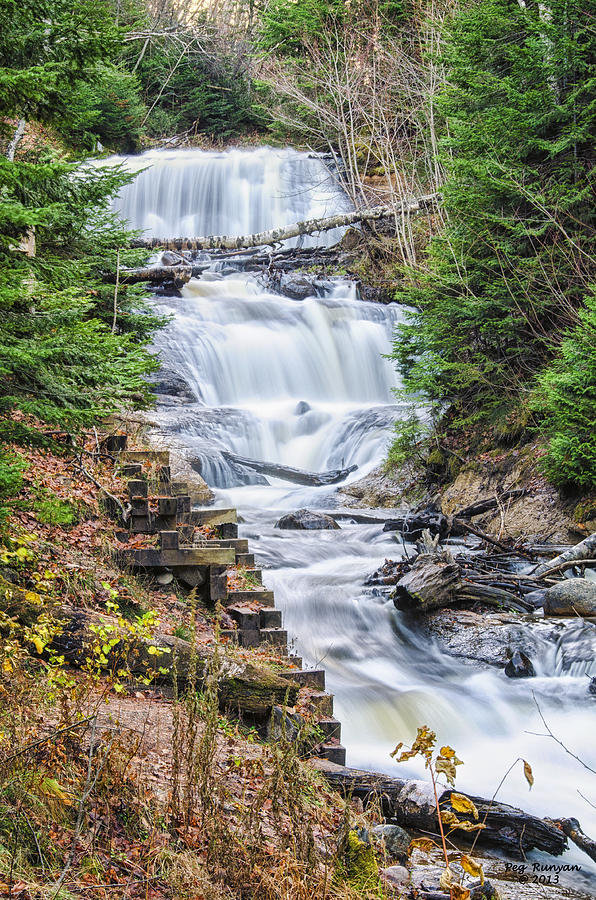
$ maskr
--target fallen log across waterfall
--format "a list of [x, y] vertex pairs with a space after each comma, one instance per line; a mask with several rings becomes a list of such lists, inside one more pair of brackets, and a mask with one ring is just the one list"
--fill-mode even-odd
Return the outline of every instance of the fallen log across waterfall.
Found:
[[342, 227], [352, 224], [392, 218], [399, 216], [421, 214], [436, 206], [441, 198], [439, 194], [433, 193], [404, 202], [396, 208], [384, 206], [356, 210], [331, 216], [303, 221], [258, 233], [240, 236], [214, 235], [198, 237], [154, 238], [136, 238], [131, 241], [131, 247], [152, 249], [160, 247], [175, 250], [210, 250], [254, 248], [266, 245], [274, 245], [289, 239]]
[[341, 482], [351, 473], [357, 469], [357, 465], [353, 465], [346, 468], [320, 473], [314, 473], [275, 463], [258, 461], [239, 456], [229, 451], [222, 451], [222, 456], [235, 464], [248, 468], [262, 474], [305, 486], [322, 486], [335, 484]]
[[[432, 834], [440, 841], [439, 826], [432, 783], [423, 781], [398, 779], [379, 773], [372, 773], [335, 764], [326, 760], [316, 759], [311, 762], [331, 786], [347, 797], [362, 799], [364, 806], [380, 804], [384, 816], [405, 828]], [[561, 855], [567, 847], [566, 835], [555, 824], [498, 801], [469, 796], [478, 811], [478, 821], [486, 827], [471, 833], [458, 829], [450, 831], [450, 840], [475, 841], [480, 845], [500, 849], [510, 854], [521, 857], [531, 849], [541, 850], [556, 856]], [[455, 812], [451, 804], [452, 790], [445, 790], [439, 797], [440, 809], [446, 812]], [[471, 813], [456, 812], [458, 818], [470, 822], [475, 821]]]

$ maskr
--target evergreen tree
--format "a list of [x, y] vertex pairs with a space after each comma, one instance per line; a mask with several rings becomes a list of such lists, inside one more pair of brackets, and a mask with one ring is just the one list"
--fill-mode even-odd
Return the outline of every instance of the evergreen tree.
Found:
[[537, 374], [556, 356], [563, 337], [576, 322], [594, 279], [594, 241], [596, 218], [594, 207], [596, 92], [596, 32], [593, 27], [596, 4], [575, 0], [554, 0], [550, 4], [519, 3], [514, 0], [480, 0], [460, 9], [448, 24], [443, 61], [448, 71], [448, 84], [437, 101], [444, 120], [442, 162], [448, 174], [443, 196], [448, 225], [430, 245], [427, 270], [414, 272], [399, 298], [417, 308], [407, 324], [398, 331], [394, 351], [410, 393], [421, 392], [445, 412], [444, 421], [463, 430], [474, 424], [493, 426], [493, 434], [518, 436], [529, 419], [529, 400]]

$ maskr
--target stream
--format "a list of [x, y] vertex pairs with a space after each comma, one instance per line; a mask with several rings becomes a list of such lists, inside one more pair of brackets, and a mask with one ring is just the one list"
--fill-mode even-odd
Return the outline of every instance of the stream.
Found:
[[[305, 488], [241, 471], [223, 457], [221, 450], [317, 472], [357, 464], [351, 480], [359, 479], [381, 463], [390, 440], [392, 423], [403, 413], [391, 390], [399, 385], [392, 363], [382, 356], [390, 350], [393, 328], [404, 313], [395, 303], [385, 306], [360, 301], [353, 283], [335, 278], [299, 302], [269, 291], [254, 273], [245, 272], [242, 258], [211, 263], [205, 254], [205, 272], [182, 289], [182, 297], [154, 297], [157, 309], [174, 317], [155, 342], [165, 368], [185, 378], [195, 395], [195, 401], [160, 403], [156, 415], [164, 430], [182, 439], [202, 461], [204, 478], [215, 489], [217, 505], [237, 507], [242, 518], [241, 535], [249, 538], [267, 587], [272, 589], [294, 646], [305, 662], [326, 668], [328, 689], [335, 694], [335, 714], [341, 723], [348, 765], [423, 779], [425, 770], [414, 761], [398, 766], [388, 755], [399, 740], [409, 744], [423, 723], [437, 732], [439, 742], [451, 744], [465, 764], [458, 769], [458, 789], [491, 797], [509, 767], [521, 756], [530, 762], [536, 783], [530, 792], [518, 762], [499, 791], [499, 799], [542, 816], [577, 816], [587, 834], [596, 834], [596, 777], [545, 734], [539, 708], [552, 732], [591, 769], [596, 769], [596, 745], [593, 727], [595, 698], [587, 693], [588, 673], [594, 674], [595, 625], [584, 622], [558, 643], [544, 640], [533, 679], [510, 680], [500, 669], [475, 667], [448, 655], [404, 618], [380, 592], [363, 586], [364, 579], [387, 558], [399, 559], [404, 549], [379, 525], [357, 525], [341, 519], [341, 531], [281, 531], [273, 526], [283, 511], [339, 505], [332, 488]], [[321, 159], [295, 150], [260, 149], [219, 152], [165, 150], [111, 161], [146, 170], [122, 192], [115, 208], [135, 227], [157, 237], [250, 233], [350, 208], [334, 176]], [[596, 888], [596, 865], [573, 847], [562, 862], [582, 866], [570, 884], [590, 892]], [[341, 234], [330, 232], [319, 236], [321, 244], [334, 245]]]

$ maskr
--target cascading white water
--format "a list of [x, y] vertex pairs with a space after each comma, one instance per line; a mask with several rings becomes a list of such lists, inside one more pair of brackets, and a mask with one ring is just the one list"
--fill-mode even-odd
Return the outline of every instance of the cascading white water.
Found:
[[[139, 174], [132, 184], [124, 187], [114, 207], [134, 228], [142, 230], [146, 236], [166, 238], [212, 235], [245, 235], [316, 217], [323, 217], [349, 207], [349, 203], [338, 187], [337, 179], [319, 158], [286, 149], [261, 148], [253, 151], [235, 149], [223, 152], [154, 150], [137, 157], [112, 157], [105, 161], [113, 165], [120, 163]], [[339, 232], [334, 229], [315, 242], [331, 245], [338, 240]]]
[[[382, 461], [392, 423], [402, 412], [391, 394], [397, 383], [393, 367], [382, 355], [389, 350], [393, 326], [402, 314], [399, 307], [362, 303], [349, 282], [335, 282], [300, 303], [265, 290], [256, 277], [230, 265], [212, 266], [182, 290], [182, 298], [159, 298], [155, 303], [174, 319], [155, 341], [165, 368], [184, 376], [198, 398], [195, 403], [161, 405], [157, 412], [163, 427], [177, 433], [202, 461], [204, 474], [224, 504], [236, 504], [247, 522], [243, 529], [265, 570], [264, 579], [284, 611], [285, 622], [306, 662], [325, 665], [351, 764], [396, 772], [388, 753], [398, 741], [411, 742], [418, 725], [427, 724], [466, 761], [457, 778], [462, 789], [490, 796], [512, 762], [521, 755], [532, 763], [537, 784], [529, 794], [520, 767], [514, 768], [498, 797], [542, 815], [577, 815], [587, 832], [596, 832], [595, 810], [576, 793], [587, 771], [546, 735], [534, 697], [551, 728], [589, 766], [596, 770], [596, 748], [586, 735], [595, 700], [586, 693], [587, 674], [594, 673], [595, 630], [592, 624], [576, 623], [558, 641], [540, 637], [535, 679], [510, 681], [500, 669], [473, 667], [440, 651], [433, 640], [408, 624], [386, 597], [363, 587], [364, 578], [387, 558], [400, 558], [403, 548], [377, 526], [343, 525], [341, 532], [283, 532], [272, 527], [281, 509], [329, 504], [330, 488], [297, 488], [237, 471], [220, 454], [225, 448], [245, 456], [317, 471], [357, 463], [356, 479]], [[338, 210], [347, 202], [320, 161], [294, 151], [262, 149], [221, 154], [195, 151], [153, 153], [124, 162], [131, 167], [153, 166], [122, 193], [118, 208], [133, 225], [160, 236], [247, 233]], [[591, 863], [576, 850], [567, 857], [589, 871]], [[412, 762], [397, 772], [424, 777], [424, 772]], [[583, 793], [596, 801], [596, 777]]]

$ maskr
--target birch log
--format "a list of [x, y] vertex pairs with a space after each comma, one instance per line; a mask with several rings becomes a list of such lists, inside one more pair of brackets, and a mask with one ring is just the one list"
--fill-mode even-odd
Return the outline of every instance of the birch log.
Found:
[[538, 578], [544, 576], [552, 570], [560, 570], [563, 564], [568, 562], [570, 568], [575, 563], [579, 563], [583, 560], [586, 560], [596, 556], [596, 532], [595, 532], [573, 547], [551, 560], [541, 564], [533, 570], [532, 575]]
[[404, 202], [397, 208], [381, 206], [357, 210], [328, 217], [308, 220], [258, 233], [236, 237], [227, 235], [194, 237], [161, 238], [140, 238], [132, 240], [131, 247], [153, 249], [159, 247], [174, 250], [229, 250], [259, 247], [265, 245], [273, 245], [288, 239], [362, 222], [392, 218], [396, 215], [411, 215], [423, 213], [436, 206], [441, 196], [435, 193]]

